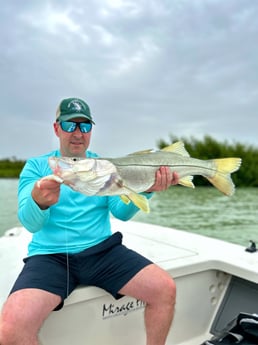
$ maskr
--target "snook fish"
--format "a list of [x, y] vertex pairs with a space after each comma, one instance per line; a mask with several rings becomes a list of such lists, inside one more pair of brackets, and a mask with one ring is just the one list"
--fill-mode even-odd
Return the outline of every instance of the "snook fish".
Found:
[[179, 176], [179, 184], [188, 187], [195, 188], [192, 180], [194, 175], [201, 175], [207, 179], [219, 190], [226, 195], [231, 196], [234, 192], [235, 188], [231, 178], [230, 174], [238, 170], [241, 164], [241, 158], [226, 158], [203, 160], [191, 158], [185, 148], [183, 142], [179, 141], [159, 151], [146, 150], [138, 152], [119, 158], [85, 158], [85, 159], [66, 157], [50, 157], [48, 162], [54, 174], [43, 178], [46, 179], [52, 179], [70, 186], [72, 189], [87, 195], [98, 195], [102, 196], [111, 195], [119, 195], [125, 203], [133, 202], [138, 207], [145, 212], [149, 212], [149, 206], [147, 198], [138, 193], [148, 190], [155, 183], [155, 173], [160, 166], [168, 166], [172, 172], [177, 172]]

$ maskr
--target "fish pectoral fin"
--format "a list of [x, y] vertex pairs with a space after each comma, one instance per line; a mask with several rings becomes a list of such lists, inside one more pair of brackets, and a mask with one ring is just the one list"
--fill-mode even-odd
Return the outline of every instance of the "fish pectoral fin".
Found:
[[161, 151], [167, 152], [171, 152], [176, 153], [183, 156], [187, 157], [191, 157], [185, 148], [184, 143], [181, 141], [179, 141], [161, 149]]
[[128, 197], [132, 202], [135, 205], [144, 212], [147, 213], [151, 212], [150, 211], [148, 199], [144, 196], [133, 192], [129, 194]]
[[187, 176], [183, 178], [180, 178], [178, 183], [181, 185], [186, 186], [184, 187], [194, 188], [195, 188], [195, 187], [192, 181], [193, 180], [193, 176]]
[[127, 195], [123, 194], [124, 195], [120, 195], [120, 197], [125, 204], [129, 204], [130, 203], [130, 199]]
[[130, 193], [126, 195], [125, 194], [121, 195], [120, 196], [120, 197], [124, 203], [129, 204], [130, 201], [136, 206], [144, 212], [147, 213], [151, 212], [150, 211], [148, 199], [144, 196], [133, 191], [129, 189], [130, 191]]

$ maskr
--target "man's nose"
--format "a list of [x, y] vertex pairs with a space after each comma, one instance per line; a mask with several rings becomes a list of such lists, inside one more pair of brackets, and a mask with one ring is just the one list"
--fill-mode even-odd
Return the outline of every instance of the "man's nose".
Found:
[[73, 136], [80, 137], [83, 135], [83, 134], [80, 129], [78, 125], [73, 133], [75, 135]]

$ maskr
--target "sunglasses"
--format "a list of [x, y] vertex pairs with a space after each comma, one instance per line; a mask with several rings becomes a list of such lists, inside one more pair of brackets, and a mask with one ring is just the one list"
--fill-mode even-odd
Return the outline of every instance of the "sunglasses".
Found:
[[88, 122], [78, 122], [66, 121], [62, 121], [60, 122], [59, 122], [61, 127], [63, 131], [70, 133], [76, 131], [77, 127], [79, 128], [82, 133], [89, 133], [92, 129], [92, 123]]

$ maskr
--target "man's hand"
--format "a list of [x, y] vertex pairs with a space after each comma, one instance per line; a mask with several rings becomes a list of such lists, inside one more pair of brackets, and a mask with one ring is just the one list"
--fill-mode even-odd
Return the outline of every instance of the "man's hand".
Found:
[[175, 172], [172, 173], [169, 167], [163, 166], [162, 166], [156, 171], [155, 181], [154, 185], [145, 192], [148, 192], [163, 191], [167, 189], [172, 185], [174, 185], [178, 184], [179, 180], [179, 177], [177, 173]]
[[32, 191], [32, 197], [34, 200], [42, 210], [46, 209], [50, 206], [54, 204], [58, 201], [60, 193], [60, 183], [53, 180], [49, 180], [43, 179], [36, 182]]

